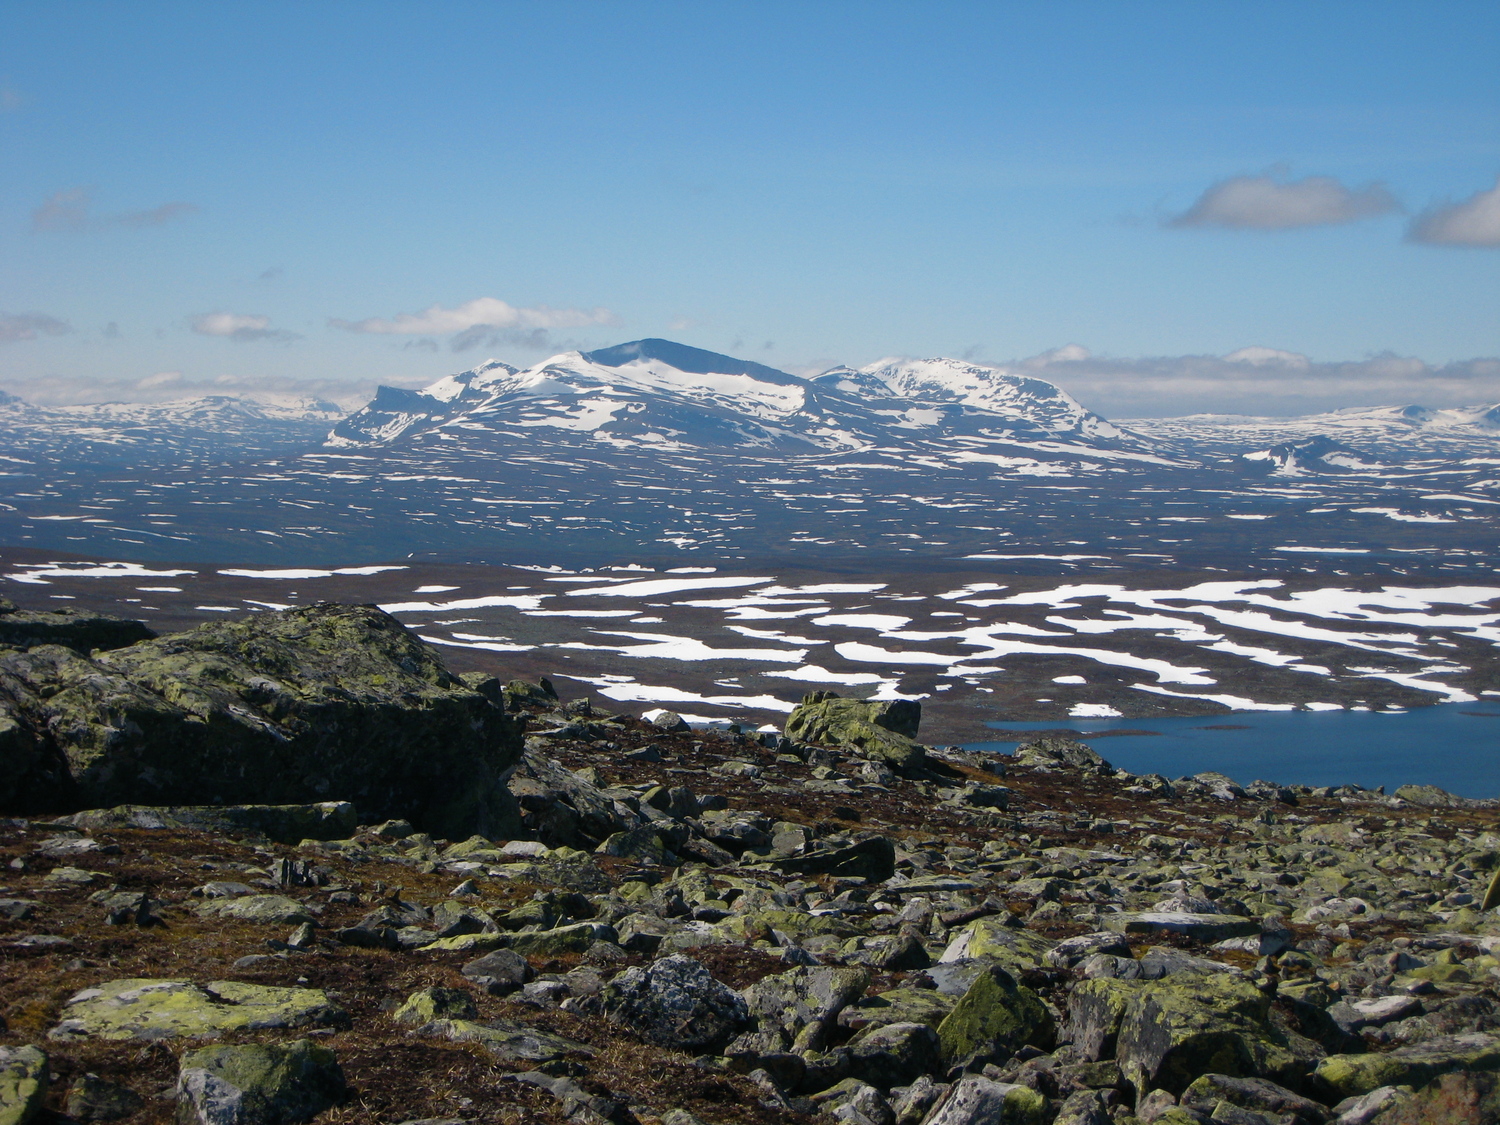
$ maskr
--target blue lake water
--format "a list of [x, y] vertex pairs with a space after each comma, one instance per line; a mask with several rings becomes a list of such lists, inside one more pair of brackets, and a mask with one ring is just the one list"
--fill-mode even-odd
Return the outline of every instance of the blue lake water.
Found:
[[[996, 741], [968, 744], [966, 749], [1010, 754], [1028, 731], [1068, 728], [1078, 730], [1105, 759], [1133, 773], [1159, 773], [1171, 778], [1206, 771], [1218, 771], [1243, 784], [1259, 778], [1284, 784], [1385, 786], [1388, 793], [1401, 784], [1432, 784], [1466, 797], [1500, 797], [1500, 704], [1487, 701], [1473, 704], [1444, 704], [1398, 712], [1244, 712], [1225, 715], [1152, 719], [1067, 719], [1046, 723], [995, 723]], [[1107, 732], [1128, 730], [1153, 733], [1111, 735]]]

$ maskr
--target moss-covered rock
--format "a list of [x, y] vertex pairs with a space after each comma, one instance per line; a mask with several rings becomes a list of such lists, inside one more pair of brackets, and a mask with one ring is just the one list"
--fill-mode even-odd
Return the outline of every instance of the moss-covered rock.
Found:
[[999, 965], [991, 965], [979, 974], [938, 1028], [944, 1059], [960, 1060], [979, 1050], [993, 1048], [1007, 1055], [1025, 1044], [1049, 1049], [1055, 1034], [1054, 1020], [1036, 993], [1018, 983], [1012, 975]]
[[181, 1059], [177, 1088], [177, 1122], [181, 1125], [281, 1125], [307, 1121], [343, 1100], [349, 1092], [333, 1051], [304, 1039], [285, 1044], [247, 1044], [207, 1047], [187, 1052]]
[[349, 1025], [348, 1016], [317, 989], [259, 985], [219, 980], [203, 987], [186, 980], [131, 978], [111, 981], [75, 994], [67, 1003], [62, 1021], [48, 1034], [54, 1039], [65, 1041], [92, 1038], [111, 1040], [150, 1040], [180, 1038], [210, 1038], [234, 1031], [314, 1027], [341, 1027]]
[[1420, 1087], [1442, 1074], [1457, 1071], [1500, 1071], [1500, 1036], [1476, 1032], [1465, 1034], [1436, 1037], [1400, 1047], [1387, 1053], [1330, 1055], [1318, 1064], [1311, 1078], [1312, 1084], [1334, 1101], [1347, 1097], [1362, 1095], [1383, 1086], [1403, 1086]]
[[971, 922], [952, 937], [940, 960], [945, 963], [969, 960], [991, 960], [999, 963], [1014, 976], [1042, 966], [1046, 956], [1056, 943], [1032, 931], [1011, 927], [1002, 916], [990, 916]]
[[192, 631], [89, 656], [52, 644], [0, 656], [0, 711], [17, 730], [0, 735], [0, 753], [27, 761], [34, 787], [8, 796], [10, 811], [33, 814], [58, 797], [44, 785], [48, 755], [65, 760], [72, 807], [229, 803], [249, 791], [272, 803], [300, 803], [334, 799], [352, 801], [367, 817], [404, 817], [418, 827], [455, 839], [477, 832], [500, 836], [517, 822], [514, 804], [501, 778], [522, 751], [519, 724], [493, 702], [446, 671], [432, 649], [375, 606], [318, 605], [205, 624]]
[[0, 1125], [26, 1125], [41, 1110], [48, 1083], [48, 1060], [43, 1052], [32, 1046], [0, 1047]]
[[878, 702], [841, 698], [834, 692], [820, 691], [806, 694], [787, 720], [785, 732], [788, 737], [812, 743], [843, 747], [870, 759], [883, 762], [902, 773], [920, 768], [925, 760], [925, 750], [915, 739], [920, 719], [920, 704], [911, 700], [882, 701]]
[[583, 953], [597, 941], [616, 942], [618, 935], [613, 926], [597, 922], [582, 922], [543, 931], [502, 935], [504, 946], [525, 957], [550, 958], [566, 954]]
[[944, 994], [930, 988], [897, 988], [861, 999], [844, 1009], [839, 1018], [840, 1025], [858, 1030], [896, 1023], [922, 1023], [936, 1029], [950, 1013], [957, 1002], [955, 997]]
[[1247, 981], [1224, 974], [1182, 974], [1155, 981], [1125, 984], [1132, 990], [1121, 1019], [1115, 1057], [1139, 1096], [1159, 1087], [1178, 1095], [1201, 1074], [1213, 1073], [1236, 1077], [1266, 1077], [1285, 1084], [1298, 1084], [1307, 1071], [1267, 1022], [1271, 1000]]
[[479, 1013], [471, 995], [464, 990], [438, 987], [428, 987], [411, 994], [391, 1015], [394, 1020], [403, 1024], [422, 1025], [438, 1020], [474, 1020]]

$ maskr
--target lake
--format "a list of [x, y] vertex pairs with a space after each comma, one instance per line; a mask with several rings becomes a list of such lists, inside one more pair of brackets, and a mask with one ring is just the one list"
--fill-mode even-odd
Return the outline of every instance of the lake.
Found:
[[1500, 797], [1500, 705], [1487, 701], [1469, 704], [1444, 704], [1398, 712], [1247, 712], [1222, 715], [1152, 719], [1068, 719], [1050, 723], [994, 723], [996, 740], [966, 745], [969, 750], [1009, 753], [1038, 730], [1075, 729], [1109, 762], [1134, 773], [1158, 773], [1171, 778], [1206, 771], [1218, 771], [1243, 784], [1259, 778], [1284, 784], [1385, 786], [1388, 793], [1403, 784], [1431, 784], [1466, 797]]

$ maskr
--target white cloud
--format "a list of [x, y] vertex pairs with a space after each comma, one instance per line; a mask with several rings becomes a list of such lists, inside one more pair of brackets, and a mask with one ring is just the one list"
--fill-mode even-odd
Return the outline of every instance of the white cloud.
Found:
[[214, 312], [191, 317], [191, 330], [200, 335], [227, 338], [239, 341], [272, 340], [285, 342], [301, 338], [297, 334], [283, 330], [271, 329], [269, 317], [257, 315], [242, 315], [225, 312]]
[[1383, 354], [1359, 360], [1320, 363], [1296, 352], [1252, 345], [1222, 356], [1204, 355], [1120, 358], [1094, 356], [1043, 373], [1089, 407], [1111, 418], [1182, 416], [1195, 413], [1231, 413], [1264, 416], [1283, 416], [1316, 413], [1348, 407], [1417, 404], [1436, 408], [1500, 401], [1500, 358], [1480, 358], [1435, 365], [1414, 357]]
[[1428, 210], [1414, 220], [1408, 233], [1409, 240], [1433, 244], [1476, 247], [1500, 247], [1500, 177], [1497, 177], [1496, 187], [1486, 191], [1480, 191], [1460, 202], [1440, 205]]
[[434, 305], [417, 314], [399, 314], [390, 319], [372, 318], [353, 322], [339, 319], [329, 320], [331, 326], [359, 333], [427, 336], [457, 334], [481, 335], [491, 331], [530, 333], [560, 328], [572, 328], [619, 323], [616, 315], [603, 307], [590, 310], [571, 308], [556, 309], [545, 306], [518, 308], [496, 298], [482, 297], [451, 308]]
[[1257, 345], [1245, 347], [1232, 352], [1223, 357], [1226, 363], [1246, 364], [1257, 367], [1276, 366], [1301, 370], [1306, 370], [1310, 365], [1309, 357], [1301, 354]]
[[58, 336], [70, 333], [71, 327], [65, 322], [45, 314], [35, 313], [10, 314], [0, 313], [0, 342], [11, 342], [33, 340], [40, 334]]
[[1343, 224], [1400, 210], [1400, 206], [1384, 187], [1376, 182], [1359, 189], [1348, 188], [1332, 177], [1314, 176], [1291, 182], [1279, 182], [1268, 176], [1238, 176], [1211, 185], [1187, 211], [1171, 219], [1167, 225], [1178, 227], [1214, 226], [1238, 229], [1281, 230], [1311, 226]]
[[0, 378], [4, 390], [41, 407], [108, 402], [155, 402], [230, 394], [264, 401], [285, 402], [306, 399], [330, 401], [347, 410], [357, 409], [374, 397], [378, 383], [415, 388], [430, 382], [430, 376], [396, 377], [385, 375], [377, 379], [302, 378], [266, 375], [221, 374], [209, 377], [193, 377], [177, 371], [164, 371], [141, 378], [103, 378], [92, 376], [47, 375]]
[[1072, 343], [1046, 351], [1022, 361], [1028, 367], [1039, 368], [1058, 363], [1081, 362], [1090, 359], [1092, 354], [1087, 348]]

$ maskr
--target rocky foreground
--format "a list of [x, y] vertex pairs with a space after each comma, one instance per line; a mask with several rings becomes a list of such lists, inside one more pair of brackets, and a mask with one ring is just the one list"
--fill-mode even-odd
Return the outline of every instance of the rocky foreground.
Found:
[[[13, 622], [0, 663], [0, 837], [0, 1122], [585, 1122], [744, 1125], [824, 1119], [870, 1125], [1496, 1122], [1500, 1113], [1500, 921], [1479, 909], [1500, 857], [1494, 807], [1423, 788], [1381, 792], [1124, 774], [1075, 741], [1041, 740], [1004, 762], [920, 744], [918, 707], [810, 695], [781, 732], [693, 731], [666, 714], [653, 723], [558, 699], [549, 685], [449, 676], [425, 646], [372, 608], [315, 606], [160, 639], [119, 632], [111, 650]], [[441, 740], [423, 736], [423, 715], [446, 725]]]

